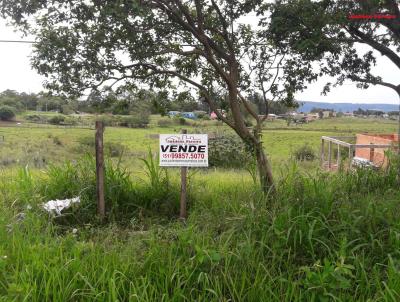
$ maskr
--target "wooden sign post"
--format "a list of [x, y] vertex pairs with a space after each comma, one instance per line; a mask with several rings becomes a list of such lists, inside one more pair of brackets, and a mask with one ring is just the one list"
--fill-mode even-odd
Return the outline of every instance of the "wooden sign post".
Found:
[[[187, 169], [189, 169], [185, 166], [181, 166], [181, 185], [180, 204], [180, 219], [185, 220], [187, 217]], [[182, 134], [187, 134], [187, 130], [186, 129], [182, 129]]]
[[99, 217], [103, 221], [105, 214], [105, 209], [104, 186], [104, 161], [103, 142], [104, 124], [100, 121], [96, 121], [95, 125], [96, 125], [95, 143], [96, 153], [96, 173], [97, 195], [97, 209]]

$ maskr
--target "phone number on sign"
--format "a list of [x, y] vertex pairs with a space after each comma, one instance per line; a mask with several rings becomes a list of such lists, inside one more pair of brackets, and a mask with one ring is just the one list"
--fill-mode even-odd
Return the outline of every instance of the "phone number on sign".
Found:
[[168, 154], [162, 154], [163, 159], [164, 158], [175, 159], [203, 159], [205, 158], [205, 154], [193, 153], [170, 153]]

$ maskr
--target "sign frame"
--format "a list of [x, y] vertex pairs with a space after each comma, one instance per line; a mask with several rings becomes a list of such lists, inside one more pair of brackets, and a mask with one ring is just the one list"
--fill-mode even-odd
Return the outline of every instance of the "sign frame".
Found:
[[208, 134], [190, 134], [183, 133], [179, 134], [159, 134], [159, 165], [162, 167], [183, 167], [202, 168], [206, 168], [209, 166], [208, 159]]

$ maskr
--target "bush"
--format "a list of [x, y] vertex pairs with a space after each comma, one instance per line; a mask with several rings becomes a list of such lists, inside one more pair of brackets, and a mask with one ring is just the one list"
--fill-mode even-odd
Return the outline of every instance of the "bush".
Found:
[[296, 149], [293, 153], [293, 155], [296, 160], [303, 161], [312, 161], [316, 159], [316, 155], [314, 149], [310, 146], [307, 144], [306, 144]]
[[77, 118], [73, 117], [69, 117], [71, 116], [67, 117], [66, 117], [64, 121], [64, 124], [69, 125], [77, 125], [79, 120]]
[[168, 127], [172, 125], [173, 123], [171, 119], [169, 118], [161, 118], [161, 119], [157, 121], [157, 125], [160, 127]]
[[182, 117], [176, 116], [173, 117], [173, 122], [178, 125], [186, 125], [186, 119]]
[[146, 128], [149, 123], [149, 115], [147, 114], [134, 114], [136, 115], [131, 115], [126, 117], [122, 117], [121, 116], [119, 125], [123, 127], [134, 128]]
[[203, 111], [194, 111], [195, 115], [196, 114], [199, 119], [203, 119], [205, 117], [209, 117], [207, 112]]
[[185, 118], [181, 117], [179, 117], [179, 124], [182, 125], [186, 125], [187, 123]]
[[97, 118], [98, 121], [102, 121], [106, 126], [116, 126], [132, 128], [145, 128], [148, 126], [149, 122], [149, 114], [145, 112], [141, 114], [136, 114], [128, 116], [101, 116]]
[[73, 114], [74, 112], [71, 106], [69, 105], [62, 105], [61, 108], [61, 113], [66, 115]]
[[15, 109], [12, 107], [4, 105], [6, 106], [0, 106], [0, 120], [5, 121], [9, 121], [14, 120], [15, 116]]
[[254, 157], [249, 147], [247, 147], [243, 141], [236, 135], [232, 134], [219, 134], [213, 138], [209, 138], [209, 165], [214, 167], [233, 168], [246, 168], [250, 165], [254, 163]]
[[47, 121], [47, 117], [46, 116], [34, 114], [35, 115], [29, 115], [25, 116], [25, 119], [29, 121], [31, 121], [37, 123], [43, 123]]
[[65, 118], [64, 117], [60, 115], [57, 115], [52, 117], [47, 121], [51, 124], [56, 125], [64, 124], [63, 123], [65, 122]]

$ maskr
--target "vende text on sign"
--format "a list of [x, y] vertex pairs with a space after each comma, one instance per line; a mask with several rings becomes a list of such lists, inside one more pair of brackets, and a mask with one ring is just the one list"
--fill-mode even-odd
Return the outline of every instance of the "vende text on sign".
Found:
[[208, 134], [160, 134], [160, 166], [179, 167], [208, 167]]

